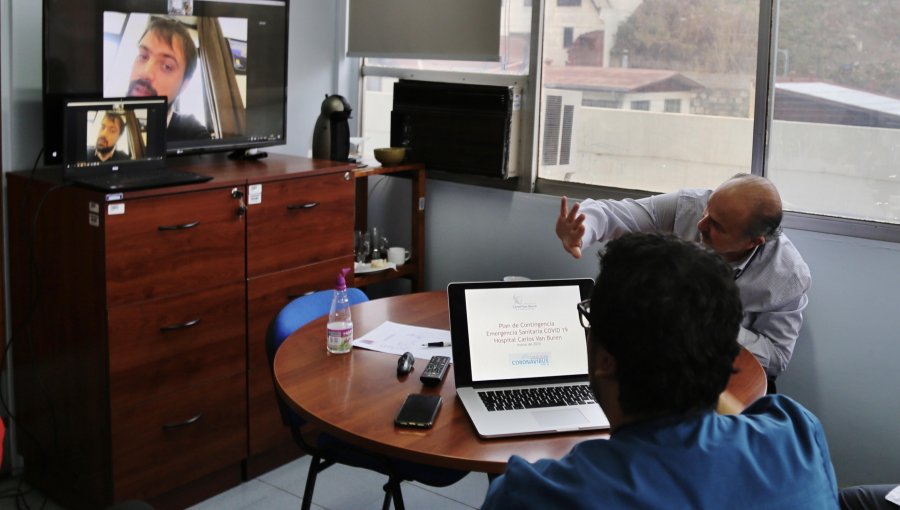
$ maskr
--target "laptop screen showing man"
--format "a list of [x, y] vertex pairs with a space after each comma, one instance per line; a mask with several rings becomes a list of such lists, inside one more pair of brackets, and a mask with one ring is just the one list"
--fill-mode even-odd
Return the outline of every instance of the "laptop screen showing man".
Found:
[[590, 296], [593, 281], [589, 279], [453, 283], [448, 288], [455, 379], [458, 393], [480, 436], [487, 437], [605, 428], [608, 422], [593, 397], [588, 386], [585, 332], [578, 317], [577, 304]]
[[107, 171], [102, 167], [123, 166], [139, 168], [160, 166], [164, 161], [166, 150], [165, 129], [167, 104], [165, 98], [135, 98], [68, 101], [65, 106], [65, 147], [64, 162], [67, 177]]
[[65, 103], [63, 116], [65, 124], [63, 164], [65, 180], [104, 191], [121, 191], [206, 181], [209, 177], [165, 167], [167, 103], [165, 97], [144, 97], [139, 98], [109, 98], [86, 100], [70, 100]]

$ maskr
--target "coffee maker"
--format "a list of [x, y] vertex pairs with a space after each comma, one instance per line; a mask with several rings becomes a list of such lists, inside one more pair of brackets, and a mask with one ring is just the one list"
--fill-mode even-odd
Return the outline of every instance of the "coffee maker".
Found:
[[350, 146], [349, 137], [349, 120], [352, 109], [350, 105], [344, 97], [336, 95], [327, 95], [321, 106], [321, 111], [315, 125], [312, 147], [313, 158], [344, 162], [348, 160]]

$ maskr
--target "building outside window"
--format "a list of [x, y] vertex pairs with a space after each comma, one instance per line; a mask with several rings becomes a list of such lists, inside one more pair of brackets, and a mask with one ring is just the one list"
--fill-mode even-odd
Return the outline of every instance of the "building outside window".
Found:
[[900, 38], [900, 12], [896, 3], [884, 0], [861, 3], [845, 0], [825, 0], [821, 2], [780, 2], [778, 32], [773, 38], [776, 57], [774, 87], [769, 96], [773, 109], [773, 119], [769, 127], [768, 175], [779, 187], [786, 206], [793, 211], [900, 224], [900, 173], [896, 151], [900, 141], [900, 45], [889, 43]]
[[[895, 149], [900, 144], [900, 45], [884, 44], [900, 35], [900, 18], [892, 0], [871, 0], [864, 4], [847, 0], [772, 2], [757, 0], [622, 0], [617, 2], [545, 0], [541, 41], [531, 39], [531, 9], [518, 2], [504, 2], [500, 62], [481, 64], [427, 61], [386, 62], [367, 59], [363, 71], [367, 91], [363, 99], [365, 136], [378, 132], [370, 123], [389, 124], [391, 81], [404, 75], [397, 68], [436, 71], [435, 78], [478, 83], [525, 83], [535, 107], [534, 121], [542, 133], [549, 112], [554, 120], [567, 111], [569, 139], [546, 146], [540, 136], [526, 149], [535, 151], [537, 183], [564, 182], [657, 193], [688, 187], [713, 188], [737, 172], [764, 171], [780, 188], [786, 210], [834, 217], [900, 224], [900, 172], [896, 171]], [[770, 84], [757, 82], [769, 70], [757, 67], [760, 44], [775, 56]], [[529, 55], [533, 44], [542, 49], [539, 69], [531, 69]], [[760, 42], [773, 16], [778, 32]], [[569, 155], [565, 165], [558, 158], [542, 157], [543, 152]], [[381, 81], [381, 92], [373, 94], [370, 79]], [[769, 125], [761, 126], [763, 115], [767, 108], [772, 114]], [[381, 121], [369, 117], [377, 105]], [[756, 136], [763, 128], [767, 137]]]

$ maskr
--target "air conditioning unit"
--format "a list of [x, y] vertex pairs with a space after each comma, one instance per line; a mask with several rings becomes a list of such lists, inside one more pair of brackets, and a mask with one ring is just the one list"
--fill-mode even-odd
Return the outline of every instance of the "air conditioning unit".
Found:
[[540, 119], [538, 165], [539, 175], [556, 180], [569, 180], [566, 175], [576, 171], [577, 144], [575, 114], [581, 107], [582, 91], [555, 89], [543, 89]]
[[462, 174], [479, 175], [504, 179], [518, 176], [518, 152], [520, 93], [517, 87], [429, 82], [413, 80], [399, 80], [394, 86], [393, 105], [391, 116], [391, 145], [407, 147], [407, 161], [423, 163], [428, 170], [439, 170]]

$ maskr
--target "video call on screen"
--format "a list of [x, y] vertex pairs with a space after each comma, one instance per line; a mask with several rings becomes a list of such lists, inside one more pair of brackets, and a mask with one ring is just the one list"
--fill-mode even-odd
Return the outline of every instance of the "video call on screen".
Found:
[[163, 16], [178, 19], [187, 30], [195, 44], [203, 48], [195, 72], [182, 91], [170, 93], [178, 98], [172, 109], [186, 117], [191, 117], [208, 130], [208, 136], [169, 137], [169, 151], [174, 147], [212, 146], [243, 140], [249, 141], [282, 141], [285, 131], [285, 101], [287, 34], [287, 3], [276, 0], [244, 1], [194, 1], [191, 16], [168, 16], [167, 2], [156, 0], [91, 0], [74, 2], [70, 0], [45, 0], [45, 96], [126, 97], [141, 37], [150, 18]]

